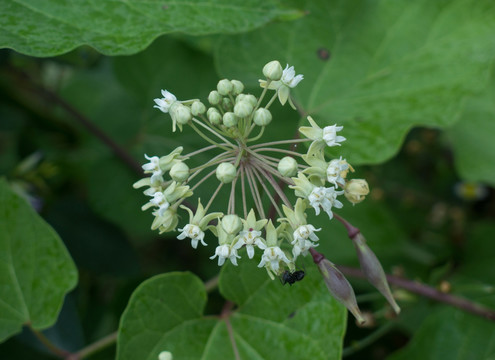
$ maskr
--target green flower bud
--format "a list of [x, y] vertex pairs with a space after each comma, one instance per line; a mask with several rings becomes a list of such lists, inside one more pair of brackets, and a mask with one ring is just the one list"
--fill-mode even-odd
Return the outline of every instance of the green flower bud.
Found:
[[236, 176], [237, 171], [234, 165], [233, 164], [224, 162], [224, 163], [219, 164], [216, 170], [216, 176], [218, 180], [225, 184], [230, 183], [233, 181]]
[[211, 124], [217, 125], [221, 123], [222, 119], [222, 116], [217, 108], [210, 107], [207, 112], [207, 117]]
[[264, 108], [258, 108], [254, 114], [253, 120], [256, 125], [260, 126], [264, 126], [268, 125], [271, 121], [272, 120], [272, 116], [269, 110]]
[[283, 158], [282, 158], [278, 164], [277, 168], [281, 175], [284, 176], [291, 177], [295, 175], [297, 173], [298, 167], [297, 161], [292, 157], [288, 156], [287, 156]]
[[244, 86], [242, 82], [237, 80], [231, 80], [231, 82], [233, 86], [233, 95], [235, 96], [241, 94], [244, 90]]
[[218, 105], [222, 100], [222, 96], [217, 91], [213, 90], [214, 91], [211, 91], [208, 97], [208, 100], [211, 105]]
[[234, 113], [230, 112], [226, 112], [223, 117], [223, 124], [227, 127], [232, 127], [236, 126], [238, 122], [238, 118]]
[[247, 101], [239, 101], [234, 107], [234, 112], [238, 117], [243, 118], [247, 117], [251, 114], [253, 110], [253, 106]]
[[217, 89], [219, 94], [224, 96], [230, 94], [233, 90], [233, 84], [227, 79], [223, 79], [219, 81], [217, 85]]
[[230, 215], [226, 215], [222, 218], [221, 223], [223, 228], [227, 234], [232, 235], [237, 235], [237, 234], [242, 228], [242, 224], [241, 220], [238, 215], [231, 214]]
[[204, 104], [203, 103], [199, 101], [196, 101], [192, 103], [191, 108], [191, 112], [193, 116], [197, 116], [206, 112], [206, 108]]
[[192, 116], [190, 108], [180, 103], [176, 103], [171, 108], [171, 115], [174, 120], [179, 124], [183, 125], [189, 122], [192, 118]]
[[266, 64], [263, 68], [263, 75], [268, 79], [273, 81], [277, 81], [281, 79], [283, 72], [282, 66], [281, 65], [279, 61], [274, 60]]
[[369, 187], [367, 182], [363, 179], [352, 179], [346, 183], [344, 190], [344, 195], [352, 204], [356, 204], [362, 202], [365, 198], [365, 196], [369, 194]]
[[258, 100], [254, 95], [250, 94], [246, 94], [244, 98], [241, 100], [249, 102], [254, 107], [252, 108], [256, 107]]
[[231, 111], [233, 107], [232, 100], [231, 102], [230, 98], [225, 97], [227, 98], [223, 98], [222, 103], [222, 108], [226, 111]]
[[336, 268], [334, 264], [327, 259], [321, 254], [312, 249], [310, 251], [313, 257], [314, 262], [317, 264], [318, 268], [324, 279], [325, 284], [331, 294], [349, 310], [360, 324], [364, 324], [364, 319], [358, 307], [354, 291], [353, 291], [352, 287], [342, 273]]
[[189, 175], [189, 168], [184, 162], [180, 161], [179, 161], [173, 165], [170, 171], [170, 175], [173, 180], [178, 182], [182, 182], [186, 181]]
[[352, 238], [352, 241], [356, 250], [362, 270], [370, 283], [378, 289], [387, 300], [398, 315], [400, 312], [400, 308], [396, 302], [391, 292], [383, 269], [379, 261], [376, 256], [368, 246], [364, 237], [361, 233], [359, 233]]

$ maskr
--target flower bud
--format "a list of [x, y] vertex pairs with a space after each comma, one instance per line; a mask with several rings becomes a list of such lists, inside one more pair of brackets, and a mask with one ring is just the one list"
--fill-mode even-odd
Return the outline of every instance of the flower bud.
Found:
[[256, 107], [258, 101], [256, 97], [254, 95], [250, 94], [246, 94], [244, 98], [241, 100], [249, 102], [254, 107], [252, 108]]
[[239, 101], [234, 107], [234, 112], [238, 117], [243, 118], [247, 117], [252, 113], [253, 109], [253, 107], [250, 102], [246, 101]]
[[176, 103], [171, 108], [171, 115], [174, 120], [179, 124], [184, 124], [188, 123], [191, 119], [192, 117], [190, 108], [180, 103]]
[[349, 310], [360, 324], [364, 323], [364, 319], [358, 307], [354, 292], [350, 284], [341, 272], [326, 258], [322, 258], [317, 264], [320, 272], [324, 278], [325, 283], [331, 294]]
[[233, 91], [233, 84], [227, 79], [223, 79], [219, 81], [217, 85], [217, 89], [219, 94], [224, 96], [227, 95]]
[[244, 86], [242, 82], [237, 80], [231, 80], [231, 82], [233, 86], [233, 95], [235, 96], [241, 94], [244, 90]]
[[211, 105], [217, 105], [221, 102], [222, 98], [218, 91], [212, 90], [214, 91], [211, 91], [208, 97], [208, 100]]
[[186, 181], [189, 175], [189, 168], [184, 162], [180, 161], [179, 161], [173, 165], [170, 171], [170, 175], [173, 180], [178, 182], [182, 182]]
[[293, 157], [287, 156], [283, 158], [282, 158], [278, 164], [277, 168], [281, 175], [283, 176], [290, 177], [294, 176], [297, 172], [298, 166], [297, 162]]
[[232, 214], [230, 215], [225, 215], [222, 219], [221, 223], [223, 228], [227, 234], [232, 235], [237, 235], [237, 234], [242, 228], [242, 224], [241, 219], [236, 215]]
[[222, 101], [222, 108], [226, 111], [231, 111], [233, 107], [232, 101], [228, 97], [224, 97]]
[[279, 61], [274, 60], [266, 64], [263, 68], [263, 74], [266, 78], [270, 80], [277, 81], [281, 79], [283, 72], [282, 66], [281, 65]]
[[191, 106], [191, 112], [193, 116], [197, 116], [205, 113], [206, 109], [205, 105], [202, 102], [198, 101], [194, 101]]
[[218, 109], [211, 107], [210, 107], [207, 112], [207, 117], [211, 124], [217, 125], [221, 123], [222, 119], [222, 116], [218, 110]]
[[352, 204], [356, 204], [362, 202], [367, 194], [369, 194], [369, 187], [367, 182], [363, 179], [353, 179], [346, 183], [344, 190], [344, 195]]
[[236, 176], [236, 172], [237, 172], [235, 167], [233, 164], [224, 162], [224, 163], [219, 164], [216, 170], [216, 176], [218, 180], [225, 184], [230, 183], [233, 181]]
[[269, 110], [264, 108], [260, 108], [255, 111], [253, 119], [254, 123], [259, 126], [264, 126], [268, 125], [271, 121], [272, 120], [272, 116]]
[[168, 351], [162, 351], [158, 356], [158, 360], [172, 360], [173, 358], [172, 353]]
[[151, 229], [153, 230], [160, 229], [160, 233], [166, 232], [174, 230], [178, 222], [178, 218], [175, 210], [174, 209], [169, 207], [161, 216], [156, 216], [152, 224]]
[[226, 112], [223, 117], [223, 124], [227, 127], [232, 127], [236, 126], [238, 122], [238, 118], [234, 113], [230, 112]]
[[378, 289], [391, 305], [394, 311], [398, 314], [400, 313], [400, 308], [397, 304], [391, 292], [383, 269], [379, 261], [376, 256], [368, 246], [364, 237], [360, 232], [351, 238], [356, 250], [362, 270], [370, 283]]

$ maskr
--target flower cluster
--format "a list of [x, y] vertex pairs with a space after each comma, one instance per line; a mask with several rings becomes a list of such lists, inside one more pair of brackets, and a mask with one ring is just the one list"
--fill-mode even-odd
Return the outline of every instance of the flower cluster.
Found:
[[[264, 143], [256, 143], [272, 120], [270, 107], [277, 98], [283, 106], [287, 101], [295, 109], [289, 92], [303, 80], [303, 75], [297, 75], [293, 67], [288, 65], [283, 69], [278, 61], [272, 61], [262, 69], [266, 79], [259, 80], [263, 91], [260, 97], [244, 93], [244, 85], [238, 80], [220, 79], [216, 90], [211, 91], [208, 97], [209, 107], [198, 100], [179, 101], [170, 91], [162, 90], [162, 98], [155, 99], [155, 108], [171, 115], [173, 132], [188, 125], [211, 145], [185, 155], [181, 146], [164, 156], [145, 156], [148, 162], [143, 165], [144, 173], [151, 175], [134, 184], [135, 188], [146, 187], [144, 194], [151, 198], [141, 209], [153, 209], [154, 220], [151, 229], [158, 229], [160, 233], [174, 231], [178, 225], [178, 210], [182, 209], [189, 213], [189, 222], [179, 228], [178, 240], [190, 239], [193, 249], [200, 244], [206, 247], [205, 232], [210, 231], [218, 240], [217, 247], [210, 259], [216, 259], [221, 267], [228, 259], [234, 266], [241, 257], [238, 252], [245, 247], [247, 258], [252, 259], [258, 250], [262, 255], [258, 266], [266, 269], [272, 279], [287, 270], [295, 272], [295, 261], [300, 256], [306, 256], [311, 248], [318, 246], [317, 228], [306, 221], [306, 212], [312, 208], [318, 216], [322, 210], [332, 219], [334, 209], [340, 209], [344, 204], [337, 198], [343, 194], [352, 204], [360, 202], [369, 191], [367, 184], [364, 180], [347, 180], [348, 173], [355, 170], [342, 158], [325, 161], [325, 147], [340, 146], [346, 139], [338, 134], [344, 127], [335, 125], [320, 128], [312, 118], [308, 116], [309, 126], [298, 129], [306, 139], [286, 140]], [[186, 202], [198, 186], [213, 175], [220, 181], [205, 207], [198, 198], [196, 207]], [[225, 186], [230, 195], [228, 205], [220, 211], [208, 212], [214, 203], [217, 196]], [[185, 162], [199, 153], [217, 152], [210, 160], [191, 169]], [[298, 142], [311, 142], [306, 155], [281, 148]], [[295, 204], [290, 203], [280, 183], [285, 183], [298, 196]], [[267, 216], [266, 200], [278, 215], [275, 222]], [[264, 96], [271, 90], [275, 92], [263, 107]], [[283, 154], [280, 159], [268, 153]], [[209, 173], [199, 176], [210, 167]], [[281, 207], [276, 198], [282, 202]]]
[[[141, 167], [148, 176], [133, 184], [135, 188], [145, 187], [144, 193], [150, 199], [141, 209], [151, 209], [154, 217], [151, 228], [161, 233], [173, 231], [179, 226], [179, 211], [188, 212], [188, 222], [179, 227], [178, 240], [190, 239], [192, 247], [207, 246], [208, 239], [216, 238], [216, 248], [209, 259], [217, 260], [220, 267], [228, 260], [235, 266], [243, 256], [253, 260], [257, 251], [261, 256], [258, 267], [264, 268], [272, 279], [285, 273], [295, 274], [297, 257], [317, 254], [314, 249], [319, 242], [318, 232], [322, 230], [307, 222], [307, 211], [313, 211], [317, 215], [323, 212], [332, 220], [335, 210], [343, 207], [342, 196], [354, 205], [362, 201], [370, 191], [364, 179], [347, 179], [354, 169], [344, 158], [325, 159], [326, 148], [340, 146], [347, 139], [339, 134], [344, 128], [335, 124], [322, 128], [308, 115], [309, 126], [300, 127], [299, 131], [305, 138], [258, 143], [273, 118], [269, 109], [277, 98], [282, 106], [288, 102], [295, 109], [290, 93], [304, 78], [296, 74], [294, 67], [287, 65], [284, 70], [278, 61], [271, 61], [263, 69], [264, 79], [259, 81], [263, 92], [259, 97], [244, 93], [244, 85], [238, 80], [221, 79], [208, 97], [208, 106], [197, 99], [182, 101], [168, 91], [162, 90], [162, 98], [155, 99], [155, 108], [171, 115], [173, 132], [188, 125], [209, 145], [184, 155], [180, 146], [164, 157], [144, 155], [148, 162]], [[204, 206], [199, 198], [192, 205], [188, 200], [203, 183], [216, 179], [218, 183], [209, 192], [209, 199]], [[347, 282], [334, 283], [329, 288], [339, 299], [348, 299]], [[334, 268], [318, 257], [325, 279], [340, 277]], [[193, 158], [200, 154], [212, 154], [209, 160], [190, 168]], [[307, 152], [302, 154], [286, 147], [308, 142]], [[291, 202], [285, 192], [285, 185], [293, 192], [297, 201]], [[230, 196], [227, 203], [221, 203], [219, 195], [222, 191]], [[370, 269], [375, 268], [377, 260], [362, 262]], [[361, 243], [357, 248], [358, 254], [369, 252]], [[275, 92], [266, 102], [265, 97], [271, 91]]]

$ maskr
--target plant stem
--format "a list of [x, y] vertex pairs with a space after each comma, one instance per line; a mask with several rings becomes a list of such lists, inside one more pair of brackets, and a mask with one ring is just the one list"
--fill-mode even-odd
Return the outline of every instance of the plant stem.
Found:
[[342, 354], [342, 358], [353, 354], [357, 352], [370, 345], [386, 334], [388, 332], [395, 326], [395, 322], [388, 322], [364, 338], [352, 344], [348, 347], [344, 348]]
[[257, 144], [251, 146], [252, 149], [256, 148], [269, 146], [287, 144], [292, 144], [296, 143], [312, 141], [311, 139], [291, 139], [289, 140], [274, 141], [270, 142]]
[[[211, 139], [201, 131], [192, 123], [190, 123], [190, 125], [194, 130], [199, 135], [205, 140], [211, 144], [212, 144], [222, 149], [226, 150], [230, 150], [229, 148], [221, 145], [215, 142], [215, 141]], [[202, 126], [203, 124], [198, 121]]]
[[[268, 188], [267, 187], [264, 183], [261, 177], [258, 173], [261, 169], [255, 165], [254, 165], [257, 171], [253, 171], [253, 172], [257, 178], [263, 188], [265, 192], [269, 198], [272, 204], [276, 209], [277, 213], [279, 217], [283, 217], [283, 215], [277, 203], [274, 199], [270, 193]], [[263, 173], [265, 176], [267, 175]]]
[[100, 351], [116, 342], [118, 334], [118, 332], [114, 332], [87, 346], [75, 353], [69, 356], [64, 360], [78, 360], [83, 359], [99, 351]]
[[235, 146], [223, 136], [208, 126], [204, 124], [198, 120], [194, 118], [193, 117], [192, 121], [196, 122], [196, 123], [212, 133], [213, 134], [222, 140], [233, 148], [235, 148]]
[[51, 352], [58, 357], [63, 358], [64, 358], [70, 355], [70, 352], [69, 352], [58, 347], [49, 340], [42, 332], [37, 330], [33, 328], [29, 325], [30, 330], [31, 330], [38, 340]]

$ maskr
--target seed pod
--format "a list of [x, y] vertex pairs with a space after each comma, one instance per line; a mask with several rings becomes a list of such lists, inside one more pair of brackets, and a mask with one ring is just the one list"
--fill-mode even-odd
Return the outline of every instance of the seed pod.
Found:
[[364, 237], [360, 232], [351, 238], [354, 245], [360, 262], [361, 268], [370, 283], [380, 291], [380, 292], [386, 299], [392, 307], [396, 314], [400, 314], [400, 308], [393, 297], [391, 292], [383, 269], [379, 261], [376, 256], [367, 245]]
[[314, 261], [318, 266], [319, 270], [323, 277], [326, 285], [331, 294], [349, 310], [360, 324], [364, 324], [364, 319], [358, 307], [354, 291], [353, 291], [352, 287], [342, 273], [336, 268], [334, 264], [327, 259], [321, 254], [312, 249], [310, 251], [313, 257]]

